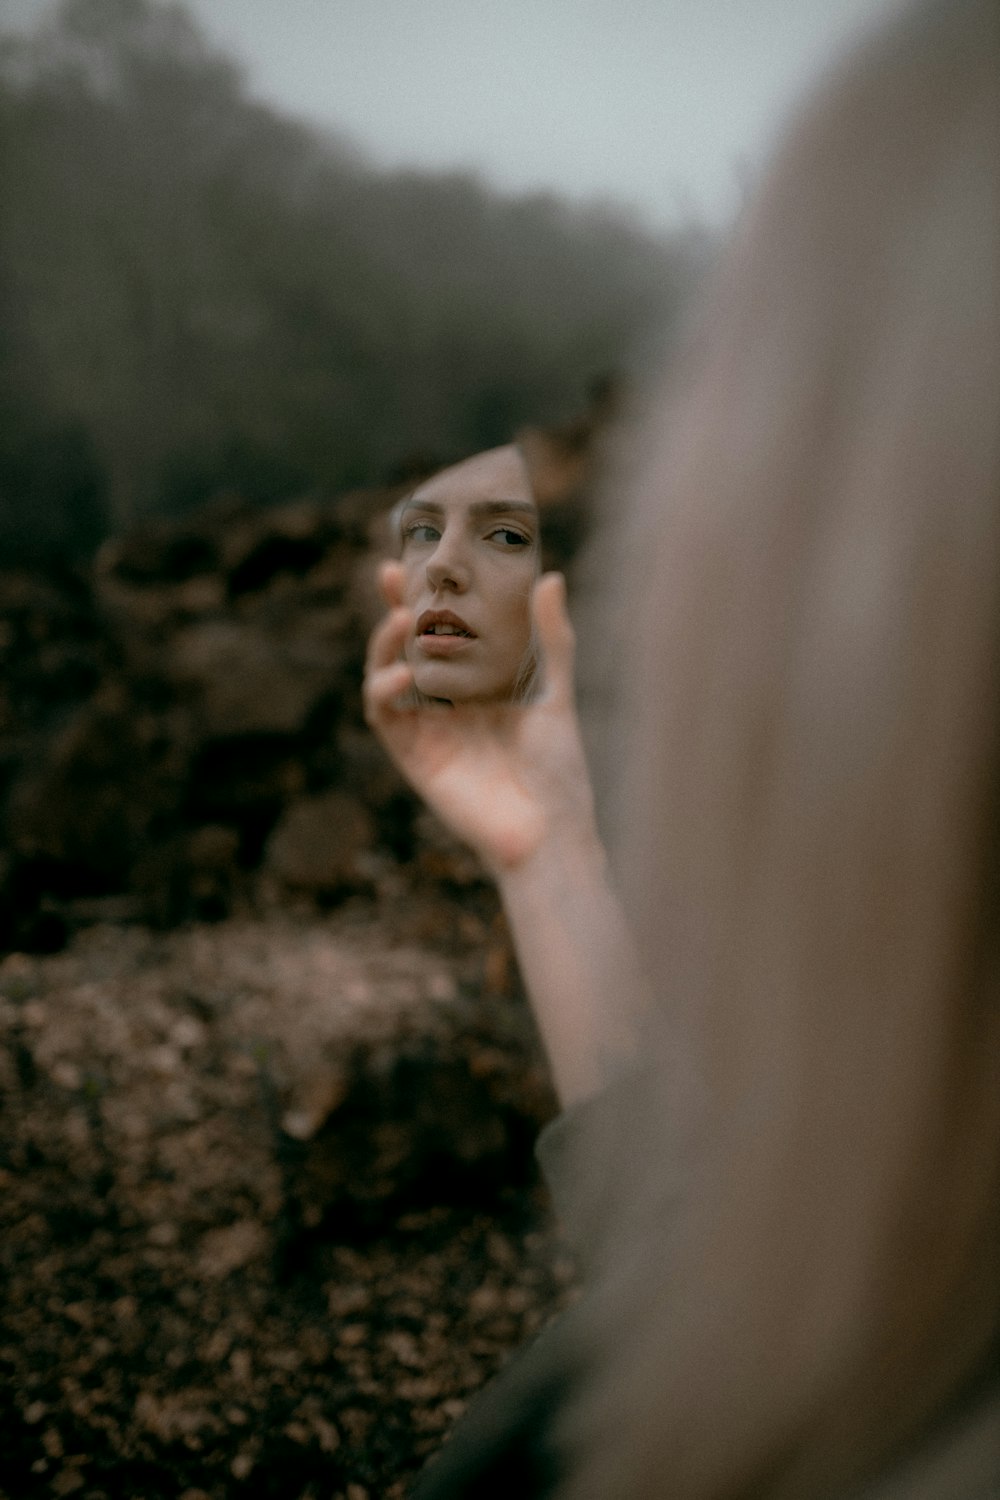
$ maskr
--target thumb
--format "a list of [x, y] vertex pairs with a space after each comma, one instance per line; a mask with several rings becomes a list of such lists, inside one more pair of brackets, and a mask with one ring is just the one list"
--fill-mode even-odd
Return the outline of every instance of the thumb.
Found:
[[381, 564], [378, 570], [378, 581], [383, 598], [390, 609], [402, 606], [405, 573], [402, 565], [398, 562], [388, 561]]
[[554, 572], [543, 575], [535, 586], [532, 602], [533, 613], [543, 671], [544, 697], [559, 701], [572, 700], [574, 691], [575, 634], [567, 612], [565, 579], [561, 573]]

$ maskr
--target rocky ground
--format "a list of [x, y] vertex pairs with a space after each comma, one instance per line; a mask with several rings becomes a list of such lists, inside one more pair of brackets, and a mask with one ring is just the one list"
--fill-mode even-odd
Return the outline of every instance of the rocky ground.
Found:
[[0, 1495], [192, 1500], [238, 1495], [388, 1500], [401, 1496], [476, 1389], [569, 1295], [573, 1269], [555, 1234], [533, 1166], [532, 1139], [554, 1106], [492, 895], [471, 884], [451, 904], [445, 895], [348, 902], [326, 917], [306, 908], [157, 932], [141, 925], [94, 924], [56, 955], [13, 953], [0, 962], [0, 1204], [0, 1430], [4, 1433]]
[[[234, 1495], [390, 1500], [401, 1495], [474, 1391], [567, 1297], [572, 1276], [534, 1170], [533, 1139], [554, 1107], [495, 898], [474, 861], [422, 810], [362, 723], [360, 689], [365, 639], [382, 610], [374, 580], [399, 486], [261, 508], [227, 495], [186, 516], [152, 518], [107, 542], [90, 563], [0, 574], [0, 1500], [79, 1494], [81, 1500], [199, 1500]], [[591, 452], [609, 412], [607, 394], [576, 424], [520, 434], [542, 515], [544, 565], [568, 568], [582, 543]]]

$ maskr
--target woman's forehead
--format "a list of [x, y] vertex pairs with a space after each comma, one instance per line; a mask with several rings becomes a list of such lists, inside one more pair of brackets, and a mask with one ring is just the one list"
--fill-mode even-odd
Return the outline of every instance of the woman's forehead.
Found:
[[409, 504], [435, 503], [445, 505], [485, 502], [511, 502], [520, 508], [527, 504], [533, 508], [533, 498], [527, 469], [519, 451], [514, 445], [505, 445], [473, 456], [434, 475], [419, 486], [410, 497]]

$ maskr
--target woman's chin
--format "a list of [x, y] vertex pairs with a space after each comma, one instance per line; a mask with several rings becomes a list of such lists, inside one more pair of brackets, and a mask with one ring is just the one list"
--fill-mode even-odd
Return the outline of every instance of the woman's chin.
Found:
[[510, 695], [492, 682], [484, 681], [479, 674], [467, 670], [456, 663], [425, 664], [414, 672], [414, 687], [425, 698], [450, 701], [455, 704], [469, 702], [496, 702]]
[[423, 663], [414, 672], [414, 686], [423, 697], [434, 699], [462, 700], [469, 696], [468, 675], [447, 661], [438, 663]]

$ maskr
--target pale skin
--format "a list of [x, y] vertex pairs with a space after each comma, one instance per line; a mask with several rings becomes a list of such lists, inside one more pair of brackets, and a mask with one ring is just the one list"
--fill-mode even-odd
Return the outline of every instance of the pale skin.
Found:
[[596, 828], [593, 797], [575, 710], [573, 667], [575, 643], [561, 574], [546, 574], [536, 582], [529, 598], [543, 686], [529, 704], [512, 703], [507, 699], [413, 706], [406, 701], [414, 682], [412, 663], [400, 657], [415, 628], [414, 612], [404, 606], [405, 570], [400, 563], [385, 563], [379, 579], [390, 612], [371, 636], [364, 690], [366, 719], [413, 787], [452, 830], [473, 847], [497, 881], [561, 1102], [569, 1104], [591, 1096], [634, 1057], [638, 1025], [649, 1000], [631, 937], [608, 877], [606, 856]]
[[404, 501], [397, 515], [404, 582], [401, 601], [415, 613], [415, 628], [403, 643], [403, 656], [413, 667], [415, 689], [424, 697], [447, 702], [496, 702], [514, 697], [532, 656], [530, 598], [538, 570], [538, 515], [524, 461], [514, 444], [482, 452], [427, 479]]

